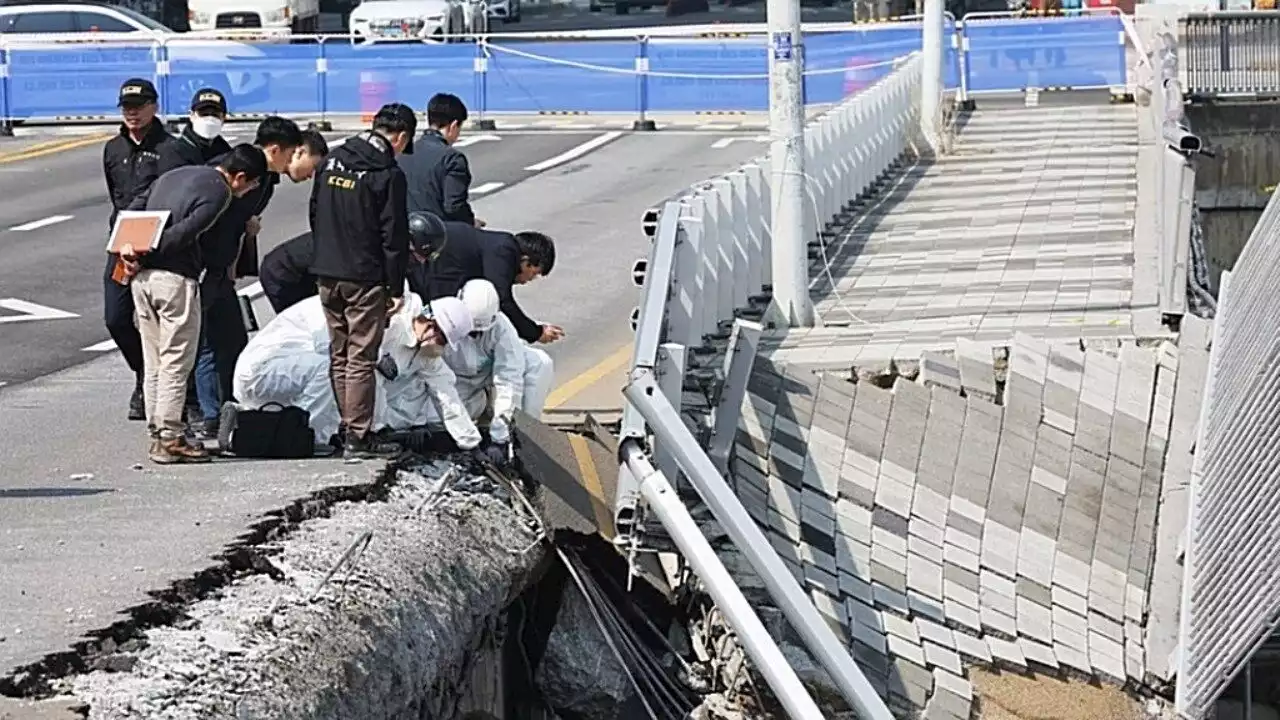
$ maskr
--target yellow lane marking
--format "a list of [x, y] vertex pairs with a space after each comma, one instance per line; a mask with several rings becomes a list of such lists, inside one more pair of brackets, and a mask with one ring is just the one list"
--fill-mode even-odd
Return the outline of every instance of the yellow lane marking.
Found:
[[591, 455], [590, 448], [585, 437], [569, 432], [568, 439], [577, 461], [583, 487], [589, 496], [599, 531], [602, 536], [610, 540], [615, 537], [616, 532], [613, 522], [612, 512], [606, 499], [595, 462]]
[[41, 157], [65, 151], [100, 143], [114, 136], [117, 133], [99, 133], [99, 134], [48, 141], [29, 146], [23, 149], [5, 153], [0, 153], [0, 164], [7, 164]]
[[628, 343], [614, 352], [599, 363], [559, 386], [549, 395], [545, 407], [550, 410], [559, 407], [595, 383], [624, 367], [631, 360], [633, 352], [632, 344]]

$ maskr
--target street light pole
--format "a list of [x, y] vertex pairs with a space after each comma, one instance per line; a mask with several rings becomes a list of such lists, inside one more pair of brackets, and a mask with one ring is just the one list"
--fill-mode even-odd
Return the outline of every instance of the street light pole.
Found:
[[804, 105], [803, 77], [804, 59], [799, 0], [767, 0], [766, 8], [769, 43], [769, 88], [771, 183], [771, 229], [772, 239], [771, 250], [773, 301], [789, 326], [809, 327], [815, 323], [808, 291], [808, 240], [816, 235], [816, 217], [806, 222], [805, 190]]
[[941, 151], [942, 125], [941, 103], [942, 99], [943, 42], [944, 34], [944, 0], [924, 0], [924, 11], [922, 35], [922, 76], [920, 86], [920, 119], [922, 131], [926, 141], [936, 153]]

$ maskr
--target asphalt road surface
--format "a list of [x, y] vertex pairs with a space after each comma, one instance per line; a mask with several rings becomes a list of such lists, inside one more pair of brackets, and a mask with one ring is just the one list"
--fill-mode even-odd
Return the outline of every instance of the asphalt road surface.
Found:
[[[322, 487], [349, 484], [368, 470], [331, 460], [288, 462], [223, 462], [197, 467], [164, 468], [146, 463], [144, 429], [123, 419], [132, 380], [119, 353], [105, 347], [101, 315], [101, 277], [108, 211], [100, 169], [100, 142], [28, 160], [0, 160], [0, 297], [0, 427], [0, 606], [0, 674], [67, 647], [84, 633], [111, 624], [125, 608], [147, 601], [147, 593], [209, 566], [209, 559], [265, 512]], [[764, 152], [758, 132], [664, 131], [644, 134], [578, 129], [476, 133], [467, 148], [475, 176], [473, 190], [488, 189], [476, 202], [477, 212], [495, 228], [544, 230], [558, 240], [558, 259], [553, 275], [517, 290], [521, 301], [534, 316], [566, 326], [567, 338], [549, 348], [557, 362], [557, 380], [562, 382], [614, 355], [630, 341], [629, 313], [639, 297], [630, 277], [631, 262], [648, 250], [639, 226], [643, 210], [693, 184]], [[263, 252], [305, 228], [306, 187], [284, 182], [264, 219]], [[13, 321], [33, 309], [50, 317]], [[12, 140], [0, 145], [0, 154], [22, 146]]]
[[[638, 296], [630, 281], [630, 262], [648, 249], [638, 227], [642, 210], [685, 186], [763, 152], [756, 134], [743, 134], [725, 147], [726, 132], [664, 132], [636, 135], [620, 131], [570, 130], [473, 133], [465, 149], [472, 161], [477, 211], [493, 228], [542, 230], [558, 240], [559, 257], [553, 275], [519, 290], [520, 299], [534, 316], [566, 327], [568, 339], [551, 347], [560, 378], [567, 378], [597, 362], [629, 339], [628, 315]], [[21, 383], [113, 351], [102, 323], [101, 278], [108, 212], [100, 166], [99, 144], [0, 166], [0, 266], [0, 383]], [[308, 184], [295, 186], [285, 180], [265, 215], [261, 252], [305, 230]]]
[[[606, 7], [597, 12], [592, 12], [586, 7], [571, 7], [538, 9], [526, 8], [524, 17], [520, 23], [494, 23], [491, 30], [498, 33], [517, 32], [560, 31], [611, 28], [688, 25], [718, 23], [762, 23], [766, 21], [764, 1], [732, 7], [722, 6], [712, 0], [709, 12], [688, 13], [673, 17], [667, 16], [665, 7], [631, 10], [627, 15], [617, 15], [612, 7]], [[852, 5], [848, 2], [840, 2], [829, 8], [816, 4], [802, 6], [802, 22], [843, 22], [852, 20]]]

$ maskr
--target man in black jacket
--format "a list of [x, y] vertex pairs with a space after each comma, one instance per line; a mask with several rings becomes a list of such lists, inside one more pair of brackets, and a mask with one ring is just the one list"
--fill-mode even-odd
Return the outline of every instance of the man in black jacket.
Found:
[[514, 298], [513, 287], [550, 274], [555, 262], [554, 240], [542, 233], [527, 231], [514, 234], [476, 228], [463, 223], [445, 222], [446, 239], [431, 263], [414, 262], [409, 274], [410, 288], [423, 299], [456, 295], [467, 281], [474, 279], [487, 279], [493, 284], [499, 295], [500, 308], [526, 343], [553, 342], [563, 336], [563, 330], [555, 325], [541, 324], [528, 317]]
[[351, 457], [396, 454], [399, 447], [375, 440], [372, 429], [377, 387], [375, 371], [388, 313], [394, 313], [402, 303], [409, 252], [409, 240], [405, 175], [396, 163], [396, 153], [412, 154], [417, 120], [411, 108], [397, 102], [380, 108], [370, 130], [348, 139], [341, 147], [331, 152], [314, 183], [309, 211], [315, 252], [309, 272], [315, 275], [330, 334], [330, 377], [342, 421], [343, 450]]
[[[118, 102], [123, 116], [119, 134], [106, 143], [103, 153], [103, 165], [109, 198], [112, 205], [108, 233], [113, 229], [118, 212], [127, 208], [135, 198], [146, 193], [159, 174], [157, 167], [160, 150], [173, 139], [156, 118], [158, 94], [150, 80], [135, 78], [126, 81], [121, 88]], [[135, 386], [128, 409], [128, 419], [145, 420], [143, 393], [144, 361], [140, 336], [135, 325], [133, 297], [128, 286], [115, 281], [112, 276], [118, 261], [116, 255], [108, 254], [104, 275], [104, 320], [106, 328], [135, 375]]]
[[171, 213], [156, 250], [142, 253], [121, 252], [127, 262], [144, 353], [146, 417], [153, 432], [149, 458], [160, 464], [208, 461], [205, 450], [186, 444], [182, 419], [186, 382], [195, 361], [201, 323], [199, 278], [206, 268], [204, 257], [208, 234], [236, 199], [253, 190], [266, 173], [266, 158], [259, 148], [240, 144], [215, 167], [190, 166], [174, 169], [157, 180], [147, 197], [135, 200], [130, 209], [165, 210]]
[[468, 113], [462, 101], [455, 95], [440, 93], [430, 99], [427, 109], [428, 128], [416, 142], [416, 152], [411, 156], [399, 158], [399, 163], [405, 174], [408, 187], [408, 204], [410, 212], [428, 212], [446, 221], [454, 221], [483, 227], [484, 223], [476, 219], [468, 198], [472, 177], [466, 156], [452, 146], [457, 140]]
[[188, 122], [175, 140], [160, 147], [157, 169], [159, 175], [181, 166], [207, 164], [231, 151], [231, 147], [220, 134], [228, 111], [225, 98], [219, 90], [206, 88], [197, 91], [192, 98]]

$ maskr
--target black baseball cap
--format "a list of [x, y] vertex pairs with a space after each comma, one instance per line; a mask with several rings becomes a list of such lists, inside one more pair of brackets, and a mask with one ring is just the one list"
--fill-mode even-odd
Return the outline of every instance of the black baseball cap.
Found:
[[401, 103], [392, 103], [383, 106], [374, 117], [372, 128], [393, 132], [406, 132], [409, 139], [402, 153], [406, 155], [413, 154], [414, 143], [413, 138], [417, 128], [417, 116], [409, 106]]
[[129, 105], [142, 105], [158, 101], [158, 93], [153, 83], [149, 80], [141, 78], [133, 78], [124, 82], [120, 88], [118, 105], [123, 107]]
[[193, 95], [190, 108], [192, 112], [198, 112], [202, 110], [215, 110], [220, 114], [225, 116], [228, 112], [225, 98], [223, 94], [216, 89], [210, 88], [204, 88], [199, 90]]

